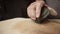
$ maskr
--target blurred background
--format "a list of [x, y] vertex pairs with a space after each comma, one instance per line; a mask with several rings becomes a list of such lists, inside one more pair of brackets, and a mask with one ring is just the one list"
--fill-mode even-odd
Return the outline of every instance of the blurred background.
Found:
[[[3, 20], [9, 19], [13, 18], [18, 17], [28, 18], [27, 13], [27, 7], [28, 7], [30, 3], [34, 2], [36, 0], [0, 0], [0, 21]], [[58, 18], [59, 20], [60, 16], [60, 0], [46, 0], [46, 3], [57, 11], [58, 13], [57, 17], [54, 17], [49, 15], [48, 18]]]

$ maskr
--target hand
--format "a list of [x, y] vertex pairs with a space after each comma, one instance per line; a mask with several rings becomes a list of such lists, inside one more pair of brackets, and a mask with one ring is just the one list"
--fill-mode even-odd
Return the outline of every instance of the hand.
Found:
[[41, 8], [44, 6], [46, 6], [50, 11], [51, 15], [55, 16], [56, 14], [57, 16], [57, 12], [52, 8], [47, 5], [46, 5], [44, 1], [36, 1], [32, 3], [28, 6], [27, 11], [27, 13], [30, 18], [34, 20], [36, 20], [36, 18], [39, 18], [41, 12]]
[[34, 20], [40, 16], [41, 8], [43, 7], [44, 3], [44, 1], [37, 1], [32, 3], [28, 6], [27, 10], [28, 16], [32, 19]]

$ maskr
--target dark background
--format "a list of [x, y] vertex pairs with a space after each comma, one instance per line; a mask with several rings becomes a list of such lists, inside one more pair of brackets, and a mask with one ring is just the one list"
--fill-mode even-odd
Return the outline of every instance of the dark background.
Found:
[[[27, 14], [27, 8], [29, 4], [35, 1], [36, 0], [0, 0], [0, 20], [11, 19], [9, 18], [21, 17], [27, 18], [28, 17]], [[46, 3], [57, 11], [58, 13], [57, 17], [49, 16], [47, 17], [52, 18], [60, 18], [60, 0], [46, 0]]]

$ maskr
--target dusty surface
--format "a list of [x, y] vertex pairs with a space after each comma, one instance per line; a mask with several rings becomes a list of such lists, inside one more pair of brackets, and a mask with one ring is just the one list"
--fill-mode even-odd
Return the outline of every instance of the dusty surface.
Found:
[[0, 34], [60, 34], [60, 19], [50, 19], [50, 21], [48, 23], [40, 24], [33, 22], [31, 19], [27, 18], [15, 18], [7, 20], [3, 21], [0, 21]]

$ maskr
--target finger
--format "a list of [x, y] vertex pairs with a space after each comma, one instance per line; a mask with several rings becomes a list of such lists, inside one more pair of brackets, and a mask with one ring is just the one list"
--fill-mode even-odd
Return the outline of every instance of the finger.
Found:
[[53, 16], [57, 16], [57, 14], [56, 10], [52, 9], [54, 8], [48, 7], [49, 11], [50, 9], [50, 14]]
[[36, 8], [36, 18], [38, 18], [39, 17], [41, 12], [41, 8], [43, 7], [44, 3], [43, 1], [39, 2], [40, 1], [37, 1]]
[[57, 16], [57, 11], [47, 5], [44, 5], [50, 10], [50, 14], [53, 16]]
[[31, 4], [30, 4], [28, 8], [27, 9], [27, 13], [30, 18], [34, 20], [36, 19], [35, 12], [35, 2]]

